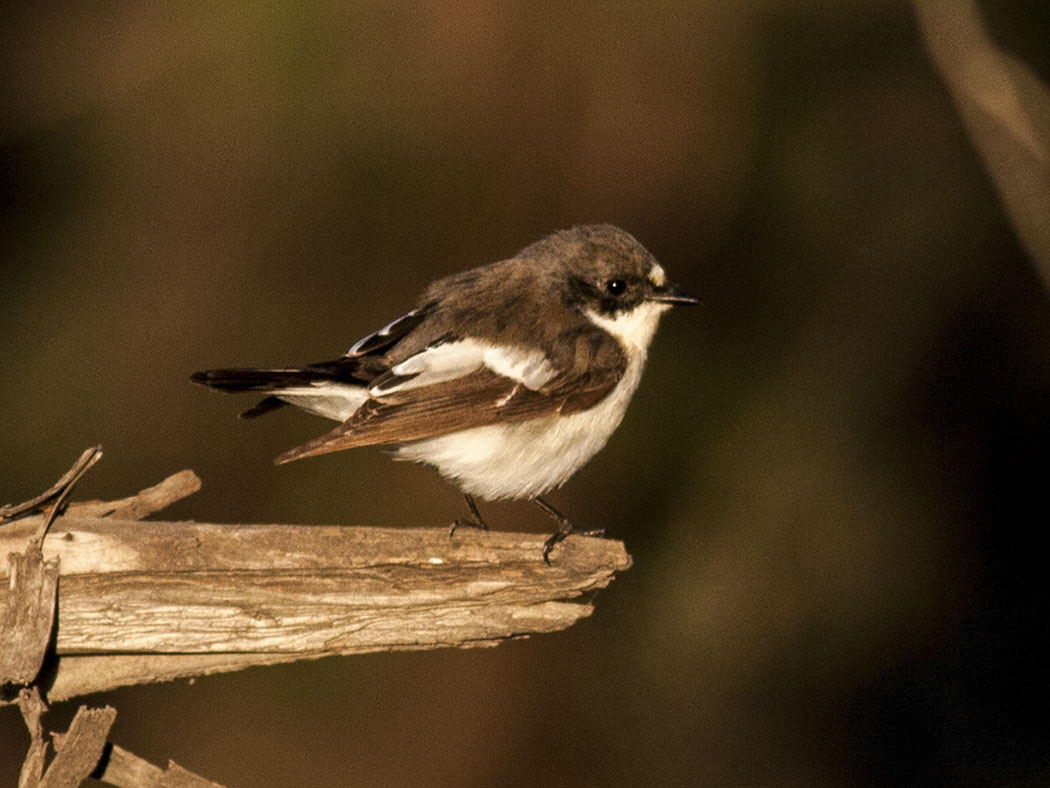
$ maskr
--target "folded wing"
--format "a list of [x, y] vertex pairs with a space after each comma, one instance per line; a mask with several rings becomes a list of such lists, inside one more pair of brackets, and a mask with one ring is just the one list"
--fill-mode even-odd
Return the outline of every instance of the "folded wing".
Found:
[[304, 457], [366, 445], [404, 443], [502, 422], [519, 422], [559, 413], [568, 414], [592, 407], [614, 389], [626, 370], [626, 359], [617, 342], [603, 331], [582, 329], [557, 344], [558, 352], [549, 356], [538, 349], [485, 345], [468, 340], [436, 344], [405, 360], [374, 380], [368, 388], [369, 398], [345, 422], [331, 432], [278, 456], [276, 463], [284, 463]]

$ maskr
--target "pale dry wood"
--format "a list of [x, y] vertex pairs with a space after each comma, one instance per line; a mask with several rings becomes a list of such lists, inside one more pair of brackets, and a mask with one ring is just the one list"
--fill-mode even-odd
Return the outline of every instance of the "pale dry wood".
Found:
[[61, 744], [56, 744], [57, 753], [40, 782], [40, 788], [75, 788], [96, 770], [106, 744], [109, 732], [116, 717], [116, 710], [111, 707], [89, 709], [82, 705], [78, 710], [66, 734], [61, 737]]
[[53, 788], [78, 786], [88, 775], [118, 788], [224, 788], [219, 785], [185, 769], [172, 761], [163, 769], [108, 741], [107, 737], [116, 716], [116, 710], [111, 707], [91, 709], [80, 707], [67, 732], [51, 734], [58, 755], [41, 777], [46, 750], [40, 718], [47, 708], [35, 687], [21, 691], [18, 701], [33, 740], [25, 762], [19, 788]]
[[69, 491], [79, 478], [102, 457], [101, 446], [96, 446], [85, 450], [71, 468], [51, 487], [43, 493], [21, 504], [0, 506], [0, 521], [11, 519], [42, 508]]
[[98, 501], [71, 502], [66, 510], [65, 515], [84, 518], [107, 517], [123, 520], [139, 520], [157, 512], [199, 490], [202, 482], [192, 470], [183, 470], [169, 477], [157, 484], [141, 491], [136, 495], [110, 502]]
[[138, 786], [158, 786], [164, 775], [164, 770], [116, 745], [111, 745], [105, 764], [103, 773], [97, 776], [106, 783], [123, 788], [134, 788]]
[[[210, 781], [183, 768], [173, 761], [169, 761], [168, 766], [156, 788], [224, 788], [220, 784]], [[129, 785], [125, 788], [140, 788], [138, 785]], [[141, 788], [149, 788], [145, 784]]]
[[48, 696], [54, 703], [91, 693], [105, 691], [119, 687], [181, 679], [188, 679], [260, 666], [271, 665], [322, 657], [330, 654], [209, 654], [69, 655], [56, 658], [54, 674], [49, 680]]
[[[553, 568], [542, 562], [543, 536], [490, 532], [463, 532], [450, 539], [445, 529], [396, 529], [332, 526], [230, 525], [61, 517], [43, 542], [44, 557], [61, 559], [56, 648], [58, 658], [49, 695], [53, 700], [129, 684], [238, 669], [251, 665], [379, 650], [485, 645], [528, 634], [563, 629], [592, 612], [591, 603], [579, 597], [610, 583], [614, 572], [631, 564], [621, 542], [583, 537], [569, 538], [554, 554]], [[34, 517], [0, 528], [0, 552], [35, 530]]]
[[38, 788], [41, 779], [48, 750], [48, 744], [44, 738], [41, 717], [47, 711], [47, 707], [40, 695], [38, 687], [20, 689], [16, 700], [29, 733], [31, 741], [19, 777], [18, 788]]
[[56, 595], [59, 570], [57, 558], [43, 559], [41, 546], [48, 530], [75, 484], [102, 456], [101, 447], [96, 446], [85, 450], [69, 471], [44, 493], [20, 505], [3, 507], [0, 511], [0, 528], [8, 521], [42, 509], [50, 503], [52, 509], [44, 516], [38, 517], [35, 530], [7, 555], [9, 589], [0, 619], [0, 685], [27, 685], [39, 675], [48, 649], [57, 601]]
[[[557, 547], [552, 567], [542, 561], [543, 536], [461, 530], [452, 540], [445, 529], [394, 529], [335, 526], [231, 525], [133, 521], [197, 490], [201, 482], [187, 470], [130, 498], [115, 502], [70, 504], [43, 539], [42, 557], [61, 566], [54, 654], [41, 677], [52, 701], [134, 684], [197, 676], [289, 661], [380, 650], [494, 645], [506, 639], [562, 629], [593, 612], [589, 595], [631, 564], [621, 542], [574, 536]], [[23, 551], [36, 544], [51, 513], [26, 516], [21, 506], [23, 517], [0, 525], [0, 553]], [[0, 588], [0, 610], [14, 598], [8, 589]]]
[[57, 584], [59, 572], [58, 559], [44, 560], [41, 550], [33, 538], [25, 544], [24, 551], [7, 553], [7, 572], [8, 588], [5, 601], [0, 607], [0, 684], [22, 685], [29, 684], [38, 674], [45, 658], [55, 613]]
[[[67, 735], [55, 737], [58, 754], [44, 773], [47, 748], [39, 718], [46, 709], [38, 688], [45, 685], [52, 701], [140, 683], [195, 676], [293, 660], [380, 650], [493, 645], [505, 639], [564, 628], [591, 612], [591, 603], [580, 598], [609, 583], [615, 571], [628, 568], [631, 561], [620, 542], [575, 537], [559, 545], [555, 567], [542, 562], [543, 537], [500, 533], [460, 533], [453, 541], [444, 528], [403, 530], [331, 526], [220, 525], [138, 520], [199, 489], [199, 479], [188, 470], [123, 501], [63, 505], [73, 484], [102, 454], [97, 448], [86, 452], [62, 482], [27, 504], [5, 509], [10, 518], [0, 524], [0, 556], [10, 552], [9, 565], [0, 565], [0, 609], [4, 610], [3, 665], [19, 683], [34, 683], [16, 698], [32, 738], [19, 781], [20, 788], [71, 788], [93, 773], [110, 784], [133, 788], [223, 788], [172, 763], [164, 770], [106, 741], [116, 713], [112, 708], [79, 710]], [[51, 662], [39, 671], [40, 655], [48, 644], [53, 621], [57, 625]], [[56, 575], [62, 578], [56, 609]]]
[[[121, 788], [224, 788], [220, 784], [213, 782], [185, 769], [173, 761], [169, 761], [167, 769], [163, 769], [111, 742], [98, 763], [93, 776], [104, 783]], [[65, 735], [52, 734], [60, 753], [65, 743]]]
[[[223, 786], [199, 776], [183, 768], [173, 761], [169, 761], [168, 766], [156, 788], [223, 788]], [[130, 785], [125, 788], [139, 788], [139, 786]], [[141, 788], [147, 788], [147, 786], [141, 786]]]

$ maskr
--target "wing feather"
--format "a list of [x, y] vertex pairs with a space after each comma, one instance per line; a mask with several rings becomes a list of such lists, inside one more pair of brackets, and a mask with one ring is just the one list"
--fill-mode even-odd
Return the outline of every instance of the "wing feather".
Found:
[[366, 400], [351, 418], [329, 433], [280, 455], [275, 462], [282, 463], [308, 456], [368, 445], [404, 443], [502, 422], [519, 422], [559, 413], [569, 414], [590, 408], [612, 391], [623, 376], [626, 366], [626, 357], [616, 341], [605, 332], [584, 330], [566, 338], [561, 359], [547, 359], [551, 373], [543, 375], [544, 384], [532, 389], [521, 379], [501, 374], [486, 365], [451, 379], [442, 379], [430, 385], [404, 387]]
[[357, 341], [344, 356], [348, 358], [355, 358], [368, 355], [379, 355], [386, 352], [419, 326], [431, 312], [433, 308], [433, 303], [428, 305], [412, 310], [391, 322], [382, 328]]

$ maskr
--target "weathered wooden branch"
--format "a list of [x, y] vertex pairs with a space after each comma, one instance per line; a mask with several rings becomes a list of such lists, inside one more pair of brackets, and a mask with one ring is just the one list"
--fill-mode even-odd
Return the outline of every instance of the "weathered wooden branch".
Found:
[[45, 764], [48, 747], [41, 720], [47, 708], [36, 686], [19, 691], [16, 702], [20, 709], [32, 739], [19, 778], [19, 788], [74, 788], [90, 775], [119, 788], [224, 788], [171, 762], [164, 770], [106, 740], [118, 713], [111, 707], [90, 709], [81, 705], [65, 734], [51, 733], [57, 753], [45, 770]]
[[101, 446], [96, 446], [85, 450], [71, 468], [53, 485], [43, 493], [21, 504], [0, 506], [0, 522], [13, 519], [19, 516], [35, 511], [41, 511], [46, 506], [53, 503], [50, 517], [43, 522], [48, 523], [58, 512], [59, 508], [76, 483], [102, 456]]
[[227, 525], [139, 520], [200, 489], [199, 478], [186, 470], [132, 497], [112, 502], [65, 503], [74, 484], [102, 455], [97, 447], [88, 450], [56, 485], [27, 503], [0, 509], [0, 603], [0, 691], [0, 705], [18, 703], [31, 737], [18, 788], [74, 786], [90, 775], [124, 788], [223, 788], [172, 763], [164, 770], [106, 741], [117, 711], [80, 708], [67, 734], [55, 737], [57, 753], [49, 765], [41, 718], [47, 707], [39, 690], [55, 701], [123, 686], [236, 670], [249, 666], [379, 650], [493, 645], [505, 639], [565, 628], [593, 611], [588, 595], [631, 564], [621, 542], [576, 537], [559, 544], [553, 566], [542, 561], [543, 536], [461, 531], [453, 540], [446, 529], [396, 529], [332, 526]]
[[[64, 515], [55, 520], [43, 542], [44, 560], [59, 561], [60, 573], [54, 653], [39, 681], [53, 701], [126, 685], [202, 675], [307, 658], [383, 650], [492, 645], [509, 638], [562, 629], [593, 612], [587, 594], [610, 583], [614, 572], [631, 564], [621, 542], [583, 537], [570, 538], [556, 549], [551, 567], [542, 561], [543, 536], [495, 532], [459, 531], [451, 540], [446, 529], [394, 529], [370, 527], [206, 524], [190, 522], [146, 522], [122, 518], [143, 516], [200, 487], [193, 473], [183, 472], [129, 500], [107, 503], [70, 504]], [[0, 525], [0, 555], [19, 551], [40, 530], [42, 513]], [[12, 593], [4, 582], [0, 595], [1, 611]]]
[[55, 613], [58, 572], [58, 563], [55, 559], [45, 560], [35, 537], [27, 540], [22, 552], [11, 551], [7, 555], [7, 567], [8, 591], [6, 600], [0, 606], [0, 632], [4, 636], [0, 646], [0, 684], [26, 685], [32, 682], [41, 670], [48, 647]]
[[20, 690], [16, 700], [31, 738], [31, 742], [22, 766], [18, 788], [31, 788], [38, 785], [43, 774], [48, 746], [45, 740], [41, 718], [47, 708], [36, 687]]
[[[101, 758], [97, 758], [90, 774], [101, 781], [119, 788], [224, 788], [220, 785], [187, 770], [173, 761], [169, 761], [165, 770], [108, 741], [102, 751]], [[65, 752], [65, 735], [53, 734], [60, 755]]]
[[82, 705], [78, 710], [67, 732], [56, 747], [57, 753], [39, 782], [40, 788], [75, 788], [94, 772], [102, 756], [110, 730], [116, 717], [116, 710], [111, 707], [89, 709]]

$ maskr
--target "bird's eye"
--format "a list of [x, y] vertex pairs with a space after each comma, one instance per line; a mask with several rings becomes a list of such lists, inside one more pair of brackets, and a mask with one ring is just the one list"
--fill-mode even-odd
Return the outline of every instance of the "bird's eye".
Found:
[[627, 290], [627, 283], [622, 279], [610, 279], [605, 284], [605, 289], [610, 295], [617, 296], [621, 295]]

